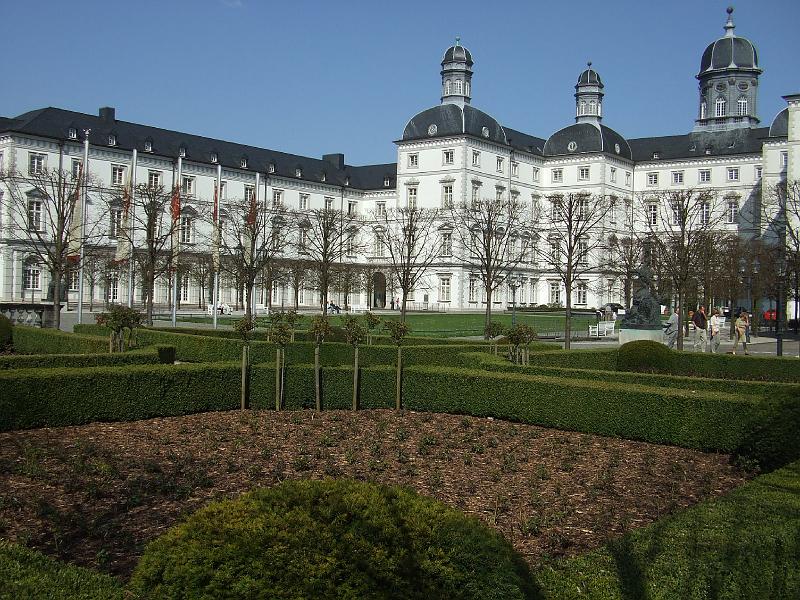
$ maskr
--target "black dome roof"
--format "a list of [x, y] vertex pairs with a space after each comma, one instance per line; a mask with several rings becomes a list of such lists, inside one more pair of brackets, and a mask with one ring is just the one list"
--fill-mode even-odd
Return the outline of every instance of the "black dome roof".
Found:
[[550, 136], [544, 145], [543, 152], [546, 156], [577, 154], [596, 152], [602, 152], [632, 160], [631, 148], [625, 138], [612, 129], [603, 125], [597, 126], [591, 123], [577, 123], [562, 129]]
[[735, 27], [732, 20], [733, 7], [727, 8], [728, 18], [724, 28], [726, 32], [725, 36], [708, 45], [702, 56], [699, 76], [709, 71], [731, 68], [750, 69], [758, 70], [758, 57], [756, 48], [748, 39], [735, 36], [733, 31]]
[[589, 67], [580, 74], [576, 85], [593, 85], [597, 86], [601, 88], [604, 87], [602, 83], [601, 79], [599, 75], [595, 70], [591, 69], [591, 63], [589, 63]]
[[456, 44], [446, 50], [442, 61], [442, 65], [448, 62], [466, 62], [468, 66], [472, 66], [474, 64], [469, 50], [459, 44]]
[[789, 109], [786, 107], [778, 113], [773, 120], [769, 130], [769, 137], [788, 137], [788, 121]]
[[423, 111], [414, 116], [407, 124], [404, 130], [402, 140], [443, 137], [466, 134], [487, 139], [502, 144], [507, 144], [505, 130], [493, 117], [469, 105], [465, 105], [463, 109], [457, 104], [442, 104]]

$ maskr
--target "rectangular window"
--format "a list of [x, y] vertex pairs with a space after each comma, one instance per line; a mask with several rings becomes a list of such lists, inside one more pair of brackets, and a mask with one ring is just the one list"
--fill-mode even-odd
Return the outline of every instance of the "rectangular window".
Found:
[[309, 194], [305, 194], [301, 193], [299, 197], [299, 209], [302, 210], [306, 210], [308, 209], [309, 201]]
[[511, 175], [515, 177], [518, 177], [519, 173], [519, 164], [516, 162], [511, 162]]
[[553, 265], [558, 265], [561, 263], [561, 251], [560, 246], [558, 240], [552, 239], [554, 240], [550, 240], [550, 259]]
[[710, 219], [710, 203], [705, 201], [700, 203], [699, 209], [700, 211], [700, 222], [702, 226], [708, 226]]
[[710, 183], [711, 181], [711, 170], [709, 169], [703, 169], [699, 170], [699, 182], [702, 183]]
[[762, 173], [763, 171], [762, 166], [756, 166], [755, 169], [755, 179], [759, 181], [762, 177]]
[[586, 196], [582, 196], [578, 198], [577, 215], [577, 220], [584, 220], [588, 218], [589, 210], [589, 200]]
[[356, 244], [354, 235], [350, 234], [346, 240], [346, 254], [349, 256], [355, 256], [356, 252]]
[[672, 174], [672, 184], [675, 185], [679, 185], [684, 183], [684, 172], [682, 171], [673, 171]]
[[737, 221], [739, 209], [738, 200], [734, 199], [730, 199], [727, 201], [726, 222], [731, 225]]
[[551, 173], [552, 177], [552, 182], [555, 183], [559, 183], [563, 182], [563, 171], [560, 167], [556, 169], [552, 169]]
[[252, 186], [244, 186], [244, 199], [246, 203], [252, 202], [255, 197], [255, 188]]
[[110, 217], [109, 226], [109, 230], [108, 237], [113, 238], [118, 238], [121, 228], [122, 216], [123, 210], [118, 208], [114, 208], [110, 210], [109, 217]]
[[282, 206], [283, 202], [283, 190], [273, 190], [272, 205], [273, 207], [277, 207]]
[[82, 160], [78, 159], [72, 159], [71, 166], [71, 179], [76, 180], [82, 176], [82, 170], [81, 168], [82, 164]]
[[588, 287], [586, 283], [581, 282], [577, 284], [575, 292], [575, 305], [583, 305], [587, 304], [587, 297]]
[[452, 184], [442, 185], [442, 207], [448, 209], [453, 207], [453, 188]]
[[675, 200], [670, 203], [672, 216], [672, 225], [679, 225], [681, 221], [682, 204], [679, 200]]
[[24, 285], [26, 290], [41, 290], [41, 270], [35, 266], [26, 266], [24, 270]]
[[533, 167], [532, 172], [532, 181], [535, 182], [539, 182], [539, 177], [540, 169], [536, 167]]
[[331, 197], [326, 197], [324, 200], [326, 210], [332, 210], [333, 208], [333, 203], [334, 199]]
[[617, 169], [611, 166], [610, 171], [610, 179], [611, 183], [616, 183], [617, 179]]
[[[189, 275], [184, 275], [181, 280], [181, 302], [189, 302], [189, 293], [190, 279]], [[118, 286], [114, 286], [114, 298], [109, 300], [116, 300], [116, 291], [118, 288]]]
[[374, 240], [374, 256], [381, 258], [385, 256], [385, 242], [383, 232], [376, 232]]
[[497, 157], [496, 166], [496, 168], [497, 172], [502, 173], [504, 169], [504, 159], [501, 157]]
[[473, 209], [477, 208], [479, 204], [479, 192], [480, 186], [476, 185], [472, 185], [472, 191], [471, 200]]
[[440, 256], [447, 257], [452, 256], [452, 233], [448, 232], [443, 232], [441, 236]]
[[34, 175], [40, 174], [44, 171], [45, 165], [46, 155], [44, 154], [31, 152], [29, 155], [29, 174]]
[[357, 215], [357, 202], [352, 201], [348, 201], [348, 210], [347, 212], [348, 216], [353, 217]]
[[481, 153], [478, 151], [473, 151], [472, 154], [472, 166], [479, 167], [480, 165], [480, 159]]
[[194, 195], [195, 185], [195, 178], [188, 176], [182, 176], [182, 195], [189, 197]]
[[739, 174], [740, 172], [738, 167], [728, 167], [727, 170], [727, 178], [728, 182], [739, 181], [740, 177]]
[[185, 216], [180, 218], [180, 242], [185, 244], [189, 244], [193, 243], [193, 219]]
[[384, 202], [378, 202], [376, 205], [376, 215], [379, 217], [384, 217], [386, 213], [386, 206]]
[[148, 187], [151, 189], [156, 189], [161, 187], [161, 172], [157, 171], [148, 171]]
[[414, 210], [417, 206], [417, 195], [418, 189], [415, 187], [409, 187], [407, 190], [407, 207]]
[[780, 165], [782, 169], [786, 169], [788, 165], [788, 151], [783, 151], [782, 150], [781, 155]]
[[38, 200], [30, 200], [28, 203], [28, 226], [29, 230], [41, 232], [43, 230], [42, 213], [42, 202]]
[[79, 285], [79, 271], [75, 270], [71, 270], [68, 274], [68, 291], [73, 292], [78, 291]]
[[419, 164], [419, 157], [418, 153], [410, 153], [408, 156], [408, 167], [411, 168], [418, 168]]
[[578, 240], [577, 248], [578, 252], [578, 264], [581, 266], [588, 266], [589, 262], [589, 258], [588, 239], [586, 236], [581, 236]]
[[117, 186], [121, 186], [124, 184], [125, 174], [125, 167], [120, 165], [112, 165], [112, 174], [111, 181], [112, 185]]
[[451, 277], [440, 277], [439, 294], [439, 302], [450, 302], [451, 298]]
[[647, 174], [647, 185], [650, 186], [657, 186], [658, 184], [658, 173], [654, 172], [652, 172]]
[[579, 180], [586, 181], [584, 180], [589, 180], [590, 176], [590, 168], [588, 167], [579, 167]]
[[449, 149], [443, 151], [443, 165], [454, 165], [454, 150]]
[[625, 184], [626, 186], [630, 186], [631, 184], [631, 173], [626, 171], [625, 176]]
[[550, 290], [549, 299], [551, 304], [561, 304], [560, 289], [560, 282], [550, 282]]
[[649, 226], [653, 226], [657, 225], [658, 219], [658, 204], [654, 203], [648, 203], [646, 207], [646, 213], [647, 223]]
[[468, 296], [468, 302], [473, 303], [477, 303], [477, 296], [478, 280], [474, 277], [469, 277]]
[[298, 249], [300, 252], [304, 252], [307, 250], [308, 238], [308, 231], [305, 227], [301, 227], [298, 232]]

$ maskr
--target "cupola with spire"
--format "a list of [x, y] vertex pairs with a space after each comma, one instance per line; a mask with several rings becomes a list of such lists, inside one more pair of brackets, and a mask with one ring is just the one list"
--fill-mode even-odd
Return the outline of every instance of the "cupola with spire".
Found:
[[577, 123], [591, 123], [598, 126], [602, 119], [602, 112], [603, 84], [599, 75], [592, 67], [592, 62], [587, 62], [587, 69], [580, 74], [575, 88], [576, 110], [576, 116], [575, 118]]
[[442, 79], [442, 93], [441, 100], [442, 104], [455, 104], [462, 107], [471, 102], [471, 85], [473, 60], [470, 51], [460, 44], [460, 38], [457, 37], [454, 45], [447, 49], [441, 63], [442, 69], [441, 73]]
[[699, 81], [699, 98], [698, 113], [695, 126], [695, 131], [725, 130], [756, 127], [759, 122], [756, 111], [758, 77], [762, 71], [758, 65], [758, 55], [755, 46], [745, 38], [736, 36], [734, 32], [733, 7], [728, 7], [724, 36], [708, 45], [702, 55], [700, 69], [696, 77]]

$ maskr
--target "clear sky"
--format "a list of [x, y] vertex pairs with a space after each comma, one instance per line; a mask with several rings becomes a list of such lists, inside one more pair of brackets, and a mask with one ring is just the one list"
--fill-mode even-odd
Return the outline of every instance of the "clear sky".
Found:
[[[589, 59], [605, 83], [604, 122], [629, 138], [686, 133], [691, 129], [697, 106], [697, 72], [704, 47], [723, 34], [728, 0], [641, 0], [481, 1], [437, 2], [361, 0], [272, 2], [252, 0], [138, 1], [91, 0], [0, 0], [3, 70], [0, 115], [11, 117], [46, 105], [95, 114], [99, 106], [114, 106], [120, 119], [314, 157], [342, 151], [351, 165], [396, 161], [396, 141], [410, 117], [440, 101], [440, 60], [457, 35], [474, 56], [473, 105], [493, 115], [501, 124], [544, 138], [574, 121], [574, 83]], [[741, 0], [734, 5], [735, 33], [756, 43], [762, 69], [758, 113], [766, 126], [785, 104], [780, 96], [800, 91], [797, 40], [800, 11], [799, 0]]]

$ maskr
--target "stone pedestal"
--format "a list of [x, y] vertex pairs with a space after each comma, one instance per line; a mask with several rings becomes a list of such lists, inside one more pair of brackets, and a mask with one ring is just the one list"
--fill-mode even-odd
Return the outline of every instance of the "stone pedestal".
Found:
[[663, 332], [661, 329], [656, 330], [646, 329], [627, 329], [623, 328], [619, 330], [619, 344], [621, 345], [631, 341], [648, 340], [661, 343], [665, 343]]

